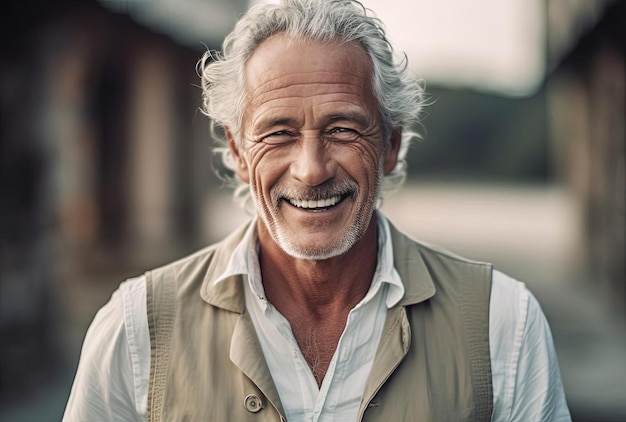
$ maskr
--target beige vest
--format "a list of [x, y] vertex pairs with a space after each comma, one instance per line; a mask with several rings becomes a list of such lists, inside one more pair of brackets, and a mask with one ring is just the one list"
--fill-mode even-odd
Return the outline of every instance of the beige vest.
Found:
[[[400, 303], [389, 310], [384, 329], [360, 407], [359, 420], [392, 422], [403, 421], [490, 421], [492, 407], [492, 393], [488, 327], [491, 280], [491, 266], [466, 260], [412, 241], [391, 227], [395, 267], [404, 283], [406, 292]], [[234, 249], [243, 237], [245, 227], [223, 241], [184, 259], [146, 274], [148, 316], [151, 345], [151, 368], [148, 407], [148, 421], [233, 421], [284, 421], [284, 412], [252, 323], [245, 309], [242, 276], [234, 276], [215, 286], [212, 281], [223, 273]]]

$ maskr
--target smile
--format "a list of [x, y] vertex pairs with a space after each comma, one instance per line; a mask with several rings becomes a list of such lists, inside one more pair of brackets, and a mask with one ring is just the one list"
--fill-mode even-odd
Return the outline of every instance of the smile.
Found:
[[299, 208], [306, 209], [317, 209], [330, 207], [335, 205], [342, 200], [342, 195], [336, 195], [331, 197], [323, 199], [316, 200], [304, 199], [298, 199], [286, 198], [287, 201], [292, 205]]

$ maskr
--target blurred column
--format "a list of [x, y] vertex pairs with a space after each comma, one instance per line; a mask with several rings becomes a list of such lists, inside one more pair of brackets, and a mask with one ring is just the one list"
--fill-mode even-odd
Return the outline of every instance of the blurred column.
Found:
[[[611, 2], [594, 29], [584, 35], [564, 58], [557, 64], [548, 84], [549, 92], [552, 136], [554, 141], [559, 175], [575, 196], [581, 208], [581, 220], [586, 236], [585, 242], [588, 268], [594, 275], [594, 288], [603, 291], [622, 311], [626, 311], [626, 273], [625, 218], [626, 176], [625, 163], [626, 65], [625, 61], [626, 27], [622, 19], [626, 10], [626, 2]], [[559, 15], [555, 13], [551, 17], [558, 20]]]
[[45, 121], [42, 127], [49, 132], [44, 135], [50, 143], [55, 172], [54, 185], [57, 212], [59, 213], [59, 231], [62, 250], [62, 263], [70, 268], [82, 265], [86, 256], [93, 248], [99, 218], [98, 214], [96, 194], [95, 170], [98, 166], [96, 162], [94, 134], [86, 119], [88, 70], [86, 66], [92, 41], [88, 34], [76, 29], [62, 36], [50, 45], [47, 55], [49, 66], [46, 84], [48, 89], [45, 108]]
[[129, 208], [128, 213], [131, 236], [131, 253], [142, 262], [155, 262], [168, 256], [170, 251], [177, 246], [178, 241], [174, 227], [173, 203], [175, 147], [175, 122], [173, 73], [166, 52], [145, 43], [144, 48], [134, 50], [137, 54], [133, 65], [132, 86], [130, 109], [129, 184]]

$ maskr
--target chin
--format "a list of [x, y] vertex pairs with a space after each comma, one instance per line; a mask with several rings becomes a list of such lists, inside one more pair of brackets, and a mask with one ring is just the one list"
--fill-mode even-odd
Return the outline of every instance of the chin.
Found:
[[356, 230], [352, 229], [343, 236], [339, 241], [328, 245], [317, 247], [306, 246], [301, 244], [297, 244], [293, 242], [281, 233], [277, 233], [275, 241], [284, 252], [294, 258], [299, 259], [313, 261], [321, 261], [336, 257], [344, 254], [350, 250], [358, 240]]

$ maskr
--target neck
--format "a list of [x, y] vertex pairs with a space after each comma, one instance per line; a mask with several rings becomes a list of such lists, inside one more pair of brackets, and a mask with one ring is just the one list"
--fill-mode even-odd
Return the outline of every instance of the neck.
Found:
[[268, 300], [280, 311], [287, 315], [290, 309], [308, 313], [310, 317], [324, 317], [332, 313], [345, 313], [354, 307], [365, 295], [369, 289], [376, 268], [378, 251], [376, 218], [374, 214], [364, 236], [345, 254], [328, 259], [319, 261], [298, 259], [287, 254], [272, 240], [262, 222], [259, 221], [260, 264], [265, 292]]

